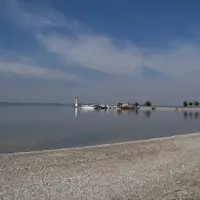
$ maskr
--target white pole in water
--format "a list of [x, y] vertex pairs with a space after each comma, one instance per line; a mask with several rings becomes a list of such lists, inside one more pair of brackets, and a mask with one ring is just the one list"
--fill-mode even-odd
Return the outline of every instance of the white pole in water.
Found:
[[76, 96], [75, 103], [75, 108], [79, 107], [78, 106], [78, 98]]

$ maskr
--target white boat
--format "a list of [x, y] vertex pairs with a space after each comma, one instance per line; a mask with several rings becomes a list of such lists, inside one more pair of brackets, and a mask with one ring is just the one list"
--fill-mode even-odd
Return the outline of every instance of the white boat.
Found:
[[84, 109], [94, 109], [95, 107], [95, 105], [91, 104], [93, 105], [82, 105], [81, 108]]
[[116, 109], [118, 107], [115, 105], [106, 105], [108, 109]]

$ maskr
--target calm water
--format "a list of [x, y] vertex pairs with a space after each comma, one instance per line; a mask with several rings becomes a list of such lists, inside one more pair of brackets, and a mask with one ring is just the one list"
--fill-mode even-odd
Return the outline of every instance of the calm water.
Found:
[[171, 111], [141, 111], [137, 112], [129, 111], [124, 111], [119, 114], [116, 110], [110, 111], [84, 111], [80, 109], [75, 109], [71, 107], [61, 106], [0, 106], [0, 153], [48, 149], [71, 147], [99, 144], [137, 140], [169, 136], [173, 135], [200, 131], [200, 113], [196, 112], [187, 113]]

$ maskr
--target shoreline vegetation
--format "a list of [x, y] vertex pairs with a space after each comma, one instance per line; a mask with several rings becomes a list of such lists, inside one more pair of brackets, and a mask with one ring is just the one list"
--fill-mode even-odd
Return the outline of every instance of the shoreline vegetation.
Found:
[[1, 199], [27, 199], [31, 200], [36, 199], [85, 199], [120, 200], [143, 199], [147, 200], [162, 199], [183, 199], [198, 199], [200, 195], [199, 184], [200, 186], [200, 156], [200, 133], [195, 133], [191, 134], [162, 138], [120, 143], [86, 147], [66, 149], [40, 151], [36, 152], [20, 153], [4, 154], [0, 155], [0, 195]]

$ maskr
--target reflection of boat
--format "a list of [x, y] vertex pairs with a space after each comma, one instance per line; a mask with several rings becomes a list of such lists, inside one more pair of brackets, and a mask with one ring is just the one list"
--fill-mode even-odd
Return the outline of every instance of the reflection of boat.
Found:
[[84, 109], [94, 109], [95, 107], [95, 105], [93, 104], [91, 105], [82, 105], [81, 108]]
[[117, 113], [118, 115], [125, 114], [129, 114], [127, 115], [131, 114], [134, 114], [135, 113], [133, 109], [117, 109]]

